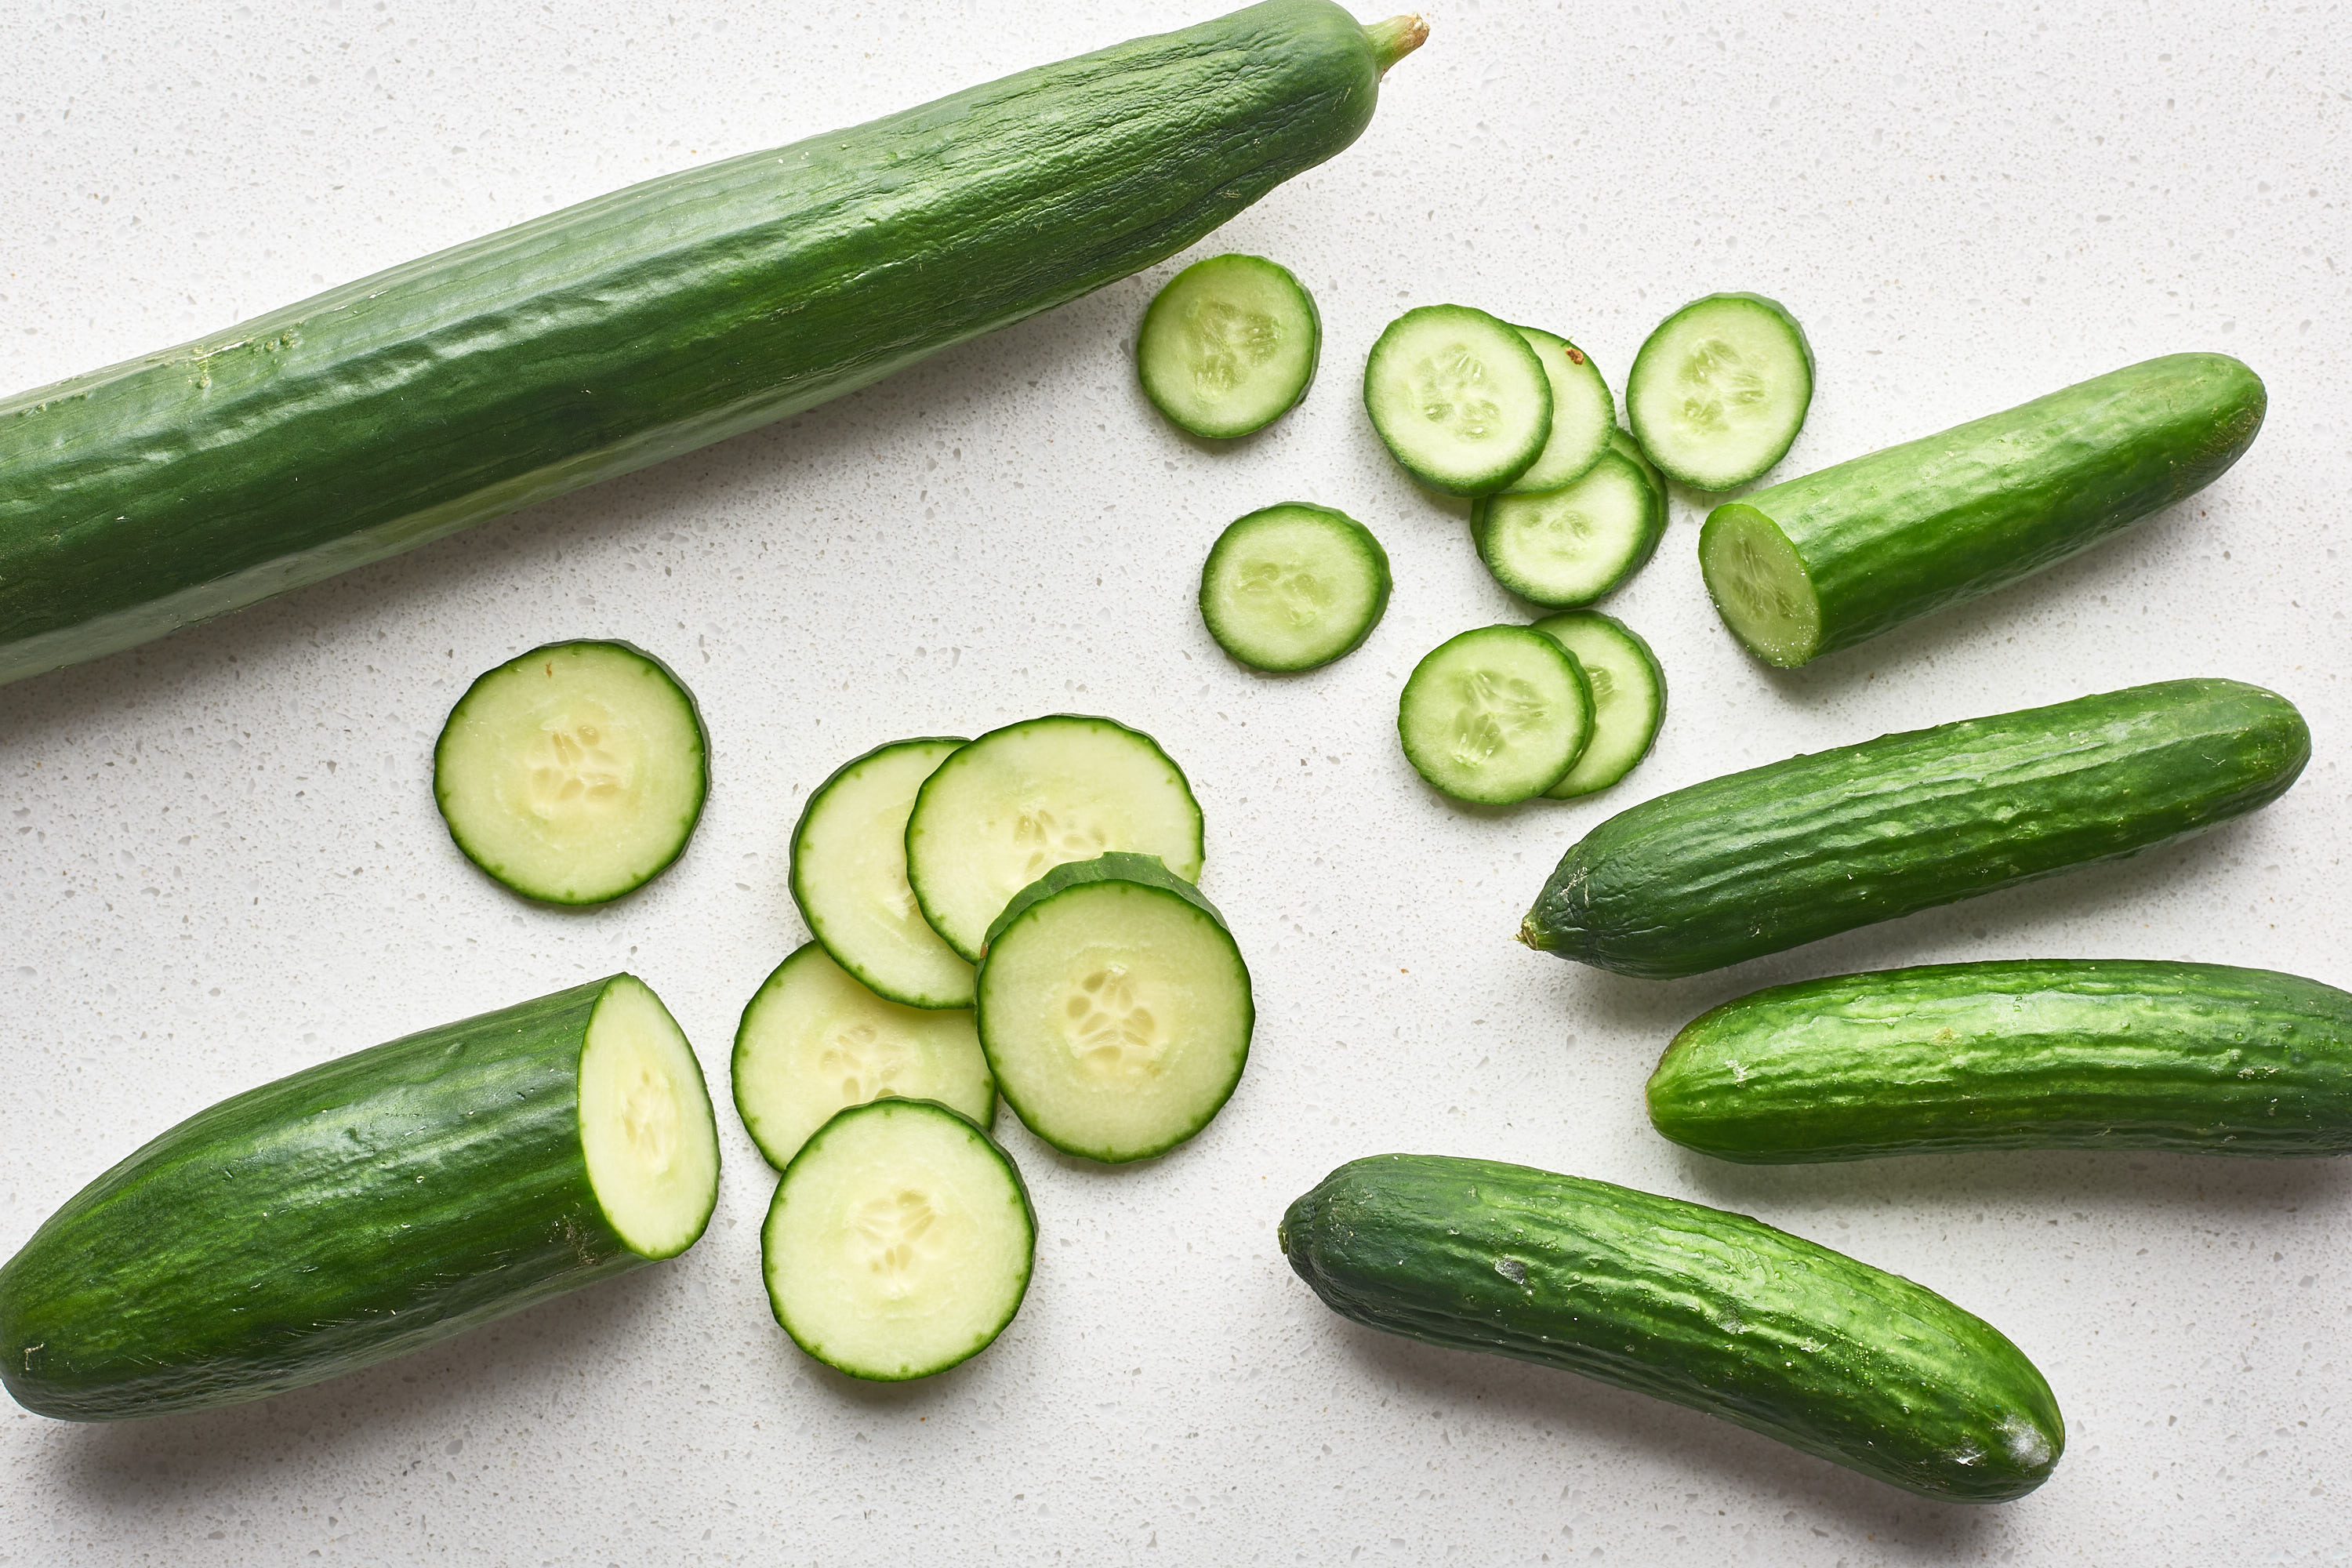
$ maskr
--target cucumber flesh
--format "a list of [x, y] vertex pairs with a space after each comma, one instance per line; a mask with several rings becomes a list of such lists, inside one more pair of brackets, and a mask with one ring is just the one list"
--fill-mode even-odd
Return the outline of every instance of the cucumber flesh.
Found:
[[1546, 793], [1551, 798], [1573, 798], [1597, 792], [1618, 782], [1648, 754], [1662, 723], [1666, 699], [1664, 673], [1648, 644], [1622, 622], [1598, 612], [1583, 611], [1556, 616], [1535, 623], [1534, 628], [1558, 640], [1576, 657], [1594, 700], [1593, 734], [1566, 777]]
[[615, 641], [572, 641], [538, 647], [480, 676], [452, 709], [435, 750], [436, 802], [458, 848], [486, 873], [523, 897], [568, 906], [608, 901], [641, 886], [677, 860], [698, 821], [709, 786], [708, 740], [694, 700], [671, 670], [645, 650]]
[[1483, 311], [1453, 304], [1411, 310], [1387, 326], [1368, 357], [1362, 395], [1373, 426], [1395, 459], [1419, 480], [1445, 493], [1472, 497], [1502, 489], [1525, 472], [1545, 449], [1552, 416], [1550, 381], [1536, 351], [1517, 330]]
[[1809, 662], [1821, 649], [1822, 619], [1820, 600], [1803, 563], [1783, 531], [1760, 511], [1735, 502], [1715, 510], [1701, 535], [1700, 552], [1704, 579], [1718, 615], [1745, 646], [1773, 666], [1790, 668]]
[[1635, 436], [1656, 467], [1671, 478], [1700, 490], [1722, 491], [1758, 479], [1785, 455], [1803, 423], [1812, 394], [1812, 362], [1809, 344], [1794, 318], [1778, 303], [1754, 294], [1730, 293], [1706, 296], [1682, 308], [1654, 330], [1636, 357], [1627, 381], [1627, 412]]
[[813, 1132], [843, 1108], [887, 1097], [938, 1100], [985, 1128], [993, 1121], [994, 1089], [970, 1010], [913, 1008], [879, 997], [842, 969], [820, 944], [811, 942], [795, 951], [773, 971], [745, 1009], [736, 1037], [731, 1073], [735, 1103], [751, 1135], [771, 1164], [782, 1170]]
[[1203, 861], [1202, 814], [1183, 773], [1150, 737], [1104, 717], [1054, 715], [1010, 725], [983, 736], [950, 756], [921, 787], [907, 827], [908, 877], [927, 922], [960, 954], [978, 963], [989, 928], [1016, 893], [1058, 864], [1125, 849], [1158, 857], [1181, 879], [1197, 879]]
[[1317, 369], [1320, 341], [1320, 319], [1310, 295], [1289, 270], [1265, 258], [1230, 253], [1207, 258], [1181, 269], [1156, 296], [1145, 314], [1136, 351], [1139, 380], [1148, 397], [1171, 421], [1193, 435], [1213, 438], [1238, 437], [1265, 427], [1302, 400]]
[[1034, 1134], [1064, 1152], [1109, 1163], [1156, 1156], [1199, 1132], [1231, 1097], [1245, 1065], [1255, 1018], [1250, 975], [1220, 914], [1199, 892], [1150, 857], [1115, 854], [1055, 868], [1018, 897], [992, 931], [978, 981], [980, 1037], [1005, 1100]]
[[1400, 700], [1399, 732], [1405, 757], [1430, 784], [1450, 796], [1479, 804], [1509, 804], [1540, 795], [1559, 784], [1582, 752], [1591, 733], [1593, 699], [1577, 660], [1561, 643], [1527, 626], [1496, 626], [1459, 634], [1423, 658], [1406, 682]]
[[1551, 421], [1547, 442], [1535, 462], [1507, 488], [1504, 493], [1530, 494], [1559, 489], [1582, 477], [1607, 448], [1615, 423], [1615, 400], [1604, 378], [1583, 351], [1564, 338], [1539, 329], [1520, 326], [1514, 329], [1534, 348], [1547, 373], [1552, 397]]
[[839, 1111], [808, 1140], [782, 1173], [762, 1229], [762, 1274], [777, 1321], [805, 1352], [851, 1376], [873, 1381], [906, 1381], [943, 1372], [987, 1348], [1009, 1324], [1024, 1298], [1034, 1260], [1034, 1216], [1017, 1168], [980, 1127], [948, 1107], [924, 1100], [885, 1100]]
[[681, 1029], [648, 986], [625, 974], [609, 984], [590, 1017], [579, 1066], [580, 1140], [589, 1181], [600, 1208], [625, 1245], [640, 1258], [661, 1258], [678, 1255], [701, 1235], [715, 1205], [719, 1163], [715, 1120], [698, 1061]]
[[1601, 455], [1583, 476], [1564, 488], [1541, 494], [1498, 494], [1475, 502], [1472, 515], [1473, 537], [1482, 559], [1500, 586], [1531, 602], [1556, 609], [1586, 605], [1613, 590], [1649, 560], [1664, 531], [1665, 512], [1660, 496], [1636, 464], [1605, 447]]
[[876, 994], [913, 1008], [969, 1008], [972, 1002], [971, 965], [926, 923], [908, 879], [904, 832], [919, 789], [945, 758], [967, 742], [958, 738], [924, 738], [887, 744], [845, 764], [813, 794], [792, 839], [790, 890], [812, 933], [839, 964]]
[[1330, 662], [1359, 647], [1385, 612], [1391, 586], [1389, 560], [1376, 539], [1359, 521], [1336, 510], [1303, 503], [1285, 503], [1248, 514], [1228, 526], [1213, 547], [1202, 569], [1199, 605], [1207, 628], [1224, 652], [1245, 666], [1271, 672], [1304, 671]]

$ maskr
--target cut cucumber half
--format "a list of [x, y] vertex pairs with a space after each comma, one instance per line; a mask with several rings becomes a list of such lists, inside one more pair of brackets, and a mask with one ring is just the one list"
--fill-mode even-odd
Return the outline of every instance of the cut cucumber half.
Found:
[[1409, 678], [1401, 697], [1398, 724], [1404, 756], [1430, 784], [1450, 796], [1477, 804], [1511, 804], [1541, 795], [1559, 783], [1584, 750], [1592, 729], [1592, 696], [1576, 659], [1559, 641], [1527, 626], [1494, 626], [1459, 634], [1423, 658]]
[[1536, 604], [1561, 609], [1591, 603], [1614, 589], [1649, 560], [1664, 531], [1665, 510], [1661, 495], [1637, 464], [1605, 447], [1601, 455], [1584, 476], [1564, 489], [1535, 495], [1502, 494], [1477, 500], [1472, 513], [1473, 537], [1482, 559], [1499, 585]]
[[782, 1170], [813, 1132], [843, 1108], [887, 1097], [938, 1100], [985, 1127], [993, 1122], [995, 1091], [970, 1010], [918, 1009], [884, 999], [862, 985], [814, 942], [797, 949], [772, 972], [744, 1010], [734, 1045], [731, 1073], [735, 1103], [748, 1131], [770, 1163]]
[[1813, 361], [1800, 324], [1778, 302], [1748, 293], [1721, 293], [1700, 298], [1674, 313], [1649, 335], [1635, 360], [1627, 380], [1627, 411], [1633, 433], [1653, 462], [1668, 477], [1698, 489], [1720, 492], [1760, 477], [1785, 455], [1803, 423], [1812, 393]]
[[1055, 868], [1018, 894], [992, 930], [978, 976], [980, 1035], [1002, 1094], [1031, 1132], [1065, 1152], [1107, 1163], [1124, 1163], [1160, 1154], [1198, 1133], [1231, 1097], [1245, 1063], [1255, 1024], [1249, 971], [1218, 911], [1198, 890], [1151, 857], [1117, 853]]
[[1193, 435], [1213, 438], [1239, 437], [1263, 428], [1300, 402], [1311, 383], [1319, 355], [1320, 320], [1311, 297], [1289, 270], [1262, 257], [1229, 253], [1196, 262], [1181, 270], [1160, 289], [1145, 313], [1136, 352], [1139, 374], [1145, 395], [1170, 420]]
[[761, 1232], [763, 1278], [777, 1322], [803, 1352], [850, 1376], [873, 1381], [908, 1381], [945, 1371], [987, 1348], [1012, 1321], [1026, 1293], [1034, 1258], [1034, 1215], [1013, 1160], [978, 1125], [949, 1107], [925, 1100], [885, 1100], [840, 1110], [805, 1142], [781, 1176]]
[[877, 995], [910, 1007], [968, 1008], [972, 1005], [971, 966], [926, 923], [908, 879], [905, 842], [907, 823], [919, 788], [948, 756], [967, 742], [957, 738], [922, 738], [885, 744], [843, 766], [812, 795], [792, 839], [790, 888], [811, 932], [838, 964]]
[[1581, 610], [1537, 621], [1533, 628], [1558, 640], [1577, 658], [1591, 694], [1594, 715], [1592, 734], [1585, 749], [1560, 782], [1546, 792], [1550, 798], [1566, 799], [1591, 794], [1618, 782], [1648, 754], [1661, 726], [1665, 705], [1665, 683], [1662, 669], [1647, 642], [1617, 619], [1598, 612]]
[[1386, 327], [1368, 356], [1362, 394], [1372, 425], [1396, 460], [1420, 481], [1445, 493], [1471, 497], [1498, 491], [1517, 479], [1543, 453], [1552, 421], [1550, 381], [1536, 351], [1515, 328], [1481, 310], [1450, 304], [1411, 310]]
[[680, 1254], [702, 1235], [716, 1205], [719, 1157], [715, 1118], [698, 1062], [680, 1027], [651, 989], [634, 976], [619, 975], [607, 984], [588, 1022], [579, 1061], [579, 1131], [584, 1164], [596, 1204], [623, 1243], [640, 1258], [663, 1258]]
[[625, 642], [591, 640], [543, 645], [478, 677], [452, 709], [435, 749], [436, 801], [456, 845], [477, 867], [523, 897], [556, 904], [595, 904], [629, 893], [666, 869], [682, 852], [698, 819], [709, 789], [708, 739], [695, 701], [675, 674], [654, 656]]
[[1559, 489], [1585, 475], [1607, 447], [1615, 425], [1615, 401], [1610, 387], [1590, 358], [1571, 342], [1539, 329], [1520, 326], [1514, 329], [1534, 348], [1547, 373], [1552, 398], [1551, 421], [1547, 442], [1535, 462], [1506, 489], [1506, 493], [1530, 494]]
[[908, 879], [927, 922], [961, 955], [978, 963], [991, 925], [1016, 894], [1056, 865], [1124, 849], [1159, 857], [1181, 878], [1197, 879], [1203, 862], [1202, 816], [1184, 774], [1150, 737], [1107, 718], [1054, 714], [993, 731], [951, 754], [922, 785], [907, 826]]
[[1388, 557], [1377, 540], [1359, 521], [1333, 509], [1294, 501], [1251, 512], [1227, 527], [1212, 548], [1202, 570], [1199, 604], [1206, 627], [1225, 653], [1246, 666], [1269, 672], [1297, 672], [1325, 665], [1351, 651], [1364, 640], [1385, 611], [1392, 584]]

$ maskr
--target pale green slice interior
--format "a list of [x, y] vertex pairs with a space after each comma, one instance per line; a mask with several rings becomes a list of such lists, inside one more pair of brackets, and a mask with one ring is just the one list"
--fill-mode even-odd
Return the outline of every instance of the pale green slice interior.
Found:
[[814, 1131], [845, 1107], [891, 1096], [942, 1101], [984, 1127], [993, 1121], [994, 1089], [970, 1009], [914, 1009], [879, 997], [842, 969], [818, 943], [799, 948], [773, 972], [744, 1010], [731, 1062], [735, 1100], [747, 1129], [772, 1165], [785, 1166]]
[[1583, 476], [1608, 447], [1615, 422], [1615, 401], [1606, 381], [1583, 350], [1562, 337], [1540, 329], [1520, 326], [1514, 329], [1536, 350], [1547, 374], [1552, 395], [1551, 424], [1545, 446], [1534, 463], [1508, 486], [1503, 493], [1531, 494], [1559, 489]]
[[1570, 798], [1595, 792], [1617, 782], [1647, 754], [1663, 720], [1664, 687], [1653, 659], [1633, 634], [1612, 617], [1594, 612], [1574, 612], [1538, 621], [1533, 628], [1557, 639], [1576, 657], [1586, 678], [1593, 705], [1593, 732], [1584, 751], [1563, 779], [1547, 793], [1550, 798]]
[[1627, 412], [1635, 435], [1654, 463], [1671, 477], [1702, 490], [1725, 490], [1759, 477], [1785, 454], [1806, 416], [1811, 393], [1811, 371], [1801, 337], [1792, 321], [1775, 308], [1752, 297], [1721, 294], [1693, 302], [1661, 324], [1644, 343], [1627, 379]]
[[793, 839], [791, 882], [793, 894], [814, 935], [838, 962], [874, 993], [913, 1007], [969, 1008], [972, 1004], [971, 966], [925, 922], [907, 876], [905, 828], [919, 789], [945, 758], [965, 742], [941, 737], [904, 742], [879, 749], [842, 770], [812, 798]]
[[1698, 552], [1705, 583], [1722, 620], [1752, 652], [1774, 666], [1791, 668], [1808, 662], [1820, 648], [1821, 622], [1819, 600], [1801, 559], [1782, 530], [1762, 512], [1738, 502], [1715, 508], [1702, 531]]
[[1572, 656], [1556, 640], [1525, 626], [1497, 626], [1464, 632], [1424, 657], [1408, 679], [1400, 700], [1399, 734], [1407, 759], [1434, 788], [1457, 798], [1482, 804], [1507, 804], [1531, 798], [1556, 785], [1580, 754], [1591, 733], [1591, 707], [1588, 689]]
[[609, 984], [590, 1016], [578, 1068], [578, 1124], [587, 1175], [601, 1210], [632, 1252], [658, 1259], [680, 1253], [702, 1234], [716, 1204], [719, 1156], [715, 1117], [698, 1060], [682, 1031], [649, 986], [625, 974]]
[[1171, 420], [1196, 435], [1224, 439], [1248, 434], [1269, 423], [1299, 401], [1314, 374], [1319, 349], [1320, 325], [1310, 297], [1290, 272], [1264, 258], [1233, 254], [1210, 258], [1182, 269], [1159, 292], [1147, 312], [1138, 342], [1138, 372], [1148, 396]]
[[1501, 494], [1481, 502], [1476, 530], [1480, 555], [1500, 585], [1538, 605], [1558, 608], [1584, 605], [1612, 590], [1652, 552], [1664, 519], [1656, 493], [1637, 465], [1604, 447], [1604, 451], [1582, 477], [1562, 489], [1538, 495]]
[[1211, 914], [1167, 889], [1112, 880], [1077, 885], [1040, 902], [1003, 931], [980, 974], [982, 1039], [1008, 1104], [1036, 1136], [1067, 1152], [1110, 1163], [1160, 1153], [1196, 1133], [1230, 1098], [1245, 1062], [1255, 1018], [1249, 976], [1234, 940]]
[[1457, 305], [1418, 307], [1391, 323], [1370, 351], [1366, 368], [1365, 401], [1372, 424], [1396, 459], [1413, 475], [1441, 490], [1461, 495], [1487, 494], [1511, 482], [1538, 456], [1549, 436], [1551, 417], [1550, 383], [1535, 351], [1514, 328], [1484, 312]]
[[1213, 548], [1203, 568], [1200, 602], [1204, 622], [1216, 641], [1233, 658], [1269, 672], [1303, 670], [1328, 663], [1358, 646], [1386, 606], [1391, 583], [1386, 554], [1361, 524], [1328, 508], [1286, 503], [1252, 513], [1229, 525]]
[[808, 1142], [780, 1180], [762, 1232], [763, 1274], [777, 1321], [805, 1352], [851, 1375], [883, 1381], [905, 1380], [941, 1372], [987, 1347], [1012, 1320], [1025, 1293], [1034, 1260], [1034, 1224], [1016, 1173], [1004, 1155], [974, 1126], [934, 1104], [885, 1100], [836, 1117]]

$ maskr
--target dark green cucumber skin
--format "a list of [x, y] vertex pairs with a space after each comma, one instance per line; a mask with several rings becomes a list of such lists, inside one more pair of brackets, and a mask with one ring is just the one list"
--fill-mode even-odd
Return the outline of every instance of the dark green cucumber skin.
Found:
[[1173, 895], [1208, 916], [1221, 931], [1230, 931], [1222, 913], [1196, 887], [1168, 870], [1160, 856], [1112, 850], [1087, 861], [1065, 862], [1053, 867], [1014, 896], [986, 932], [985, 943], [992, 948], [1000, 936], [1033, 908], [1072, 888], [1105, 881], [1128, 882]]
[[110, 1420], [211, 1408], [291, 1390], [397, 1356], [553, 1296], [644, 1265], [605, 1220], [589, 1183], [579, 1140], [577, 1069], [588, 1022], [609, 978], [340, 1058], [225, 1100], [163, 1133], [70, 1198], [0, 1270], [0, 1385], [25, 1409], [65, 1420]]
[[1685, 1026], [1667, 1049], [1647, 1085], [1650, 1120], [1667, 1139], [1720, 1158], [1753, 1163], [1825, 1162], [1940, 1151], [2052, 1148], [2157, 1151], [2267, 1157], [2325, 1156], [2352, 1152], [2352, 994], [2307, 979], [2263, 970], [2169, 962], [2026, 960], [1918, 967], [1815, 980], [1768, 989], [1722, 1005]]
[[2295, 707], [2274, 692], [2223, 679], [2173, 680], [1909, 732], [1769, 764], [1672, 791], [1608, 818], [1565, 854], [1522, 925], [1520, 939], [1533, 947], [1629, 975], [1668, 979], [1698, 973], [1857, 928], [2141, 850], [2255, 810], [2287, 790], [2310, 759], [2310, 732]]
[[812, 407], [937, 352], [1135, 273], [1192, 243], [1282, 182], [1346, 148], [1371, 117], [1382, 58], [1368, 33], [1330, 0], [1272, 0], [1213, 21], [1024, 72], [863, 126], [663, 177], [346, 285], [200, 341], [0, 402], [0, 682], [99, 657], [505, 513]]
[[1715, 510], [1708, 521], [1745, 509], [1775, 523], [1801, 561], [1821, 608], [1821, 638], [1805, 662], [2037, 573], [2205, 487], [2236, 463], [2258, 434], [2267, 407], [2264, 384], [2248, 366], [2223, 353], [2180, 353], [2126, 366], [2002, 412], [1759, 490]]
[[1293, 1268], [1331, 1309], [1357, 1322], [1442, 1347], [1493, 1352], [1565, 1370], [1704, 1411], [1915, 1493], [1951, 1502], [2001, 1502], [2024, 1495], [2045, 1480], [2064, 1447], [2063, 1422], [2045, 1380], [2019, 1349], [1991, 1326], [1925, 1288], [1744, 1216], [1595, 1181], [1480, 1160], [1397, 1153], [1349, 1163], [1288, 1207], [1279, 1235]]

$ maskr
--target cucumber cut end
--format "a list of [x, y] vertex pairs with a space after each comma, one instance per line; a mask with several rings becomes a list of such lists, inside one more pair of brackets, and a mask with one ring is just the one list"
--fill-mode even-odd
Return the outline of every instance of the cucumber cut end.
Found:
[[1702, 531], [1699, 549], [1703, 576], [1713, 603], [1727, 626], [1758, 657], [1779, 668], [1795, 668], [1809, 662], [1822, 650], [1820, 601], [1802, 561], [1782, 530], [1761, 511], [1742, 503], [1727, 503], [1714, 510]]
[[579, 1065], [579, 1129], [589, 1181], [599, 1207], [628, 1249], [643, 1258], [664, 1258], [685, 1251], [702, 1233], [716, 1205], [719, 1162], [715, 1116], [698, 1064], [684, 1034], [649, 986], [625, 974], [608, 984], [588, 1024]]

